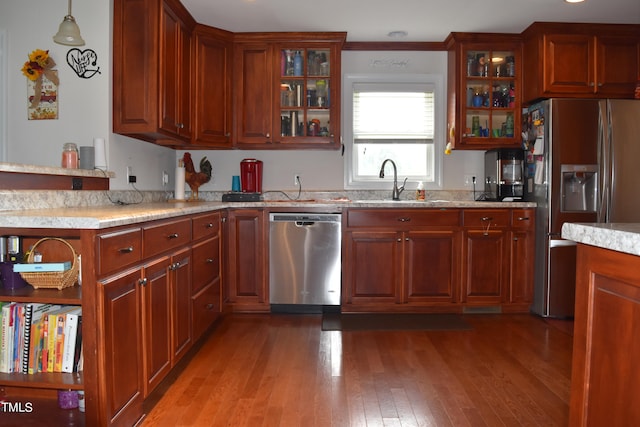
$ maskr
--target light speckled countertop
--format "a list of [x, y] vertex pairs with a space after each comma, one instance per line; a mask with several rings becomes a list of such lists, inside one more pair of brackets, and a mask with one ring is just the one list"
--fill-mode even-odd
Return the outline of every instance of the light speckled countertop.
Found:
[[328, 212], [339, 212], [346, 208], [366, 207], [377, 208], [518, 208], [535, 207], [535, 203], [523, 202], [486, 202], [464, 201], [420, 201], [362, 200], [352, 201], [339, 199], [337, 200], [273, 201], [253, 202], [215, 202], [211, 201], [190, 203], [186, 202], [170, 203], [166, 202], [134, 204], [34, 209], [0, 211], [0, 227], [45, 228], [100, 229], [174, 217], [182, 215], [202, 213], [228, 208], [295, 208], [302, 211], [306, 209], [321, 210]]
[[589, 245], [621, 252], [640, 256], [640, 224], [636, 223], [565, 223], [562, 228], [562, 238]]

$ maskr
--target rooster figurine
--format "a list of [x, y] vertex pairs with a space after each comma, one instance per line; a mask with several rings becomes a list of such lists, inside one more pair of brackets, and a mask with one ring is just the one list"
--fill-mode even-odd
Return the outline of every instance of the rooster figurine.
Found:
[[183, 161], [185, 169], [185, 181], [189, 186], [191, 190], [191, 195], [189, 200], [199, 200], [198, 190], [200, 186], [210, 181], [212, 174], [212, 164], [207, 160], [206, 156], [201, 159], [200, 164], [200, 172], [196, 172], [190, 153], [186, 152], [183, 157]]

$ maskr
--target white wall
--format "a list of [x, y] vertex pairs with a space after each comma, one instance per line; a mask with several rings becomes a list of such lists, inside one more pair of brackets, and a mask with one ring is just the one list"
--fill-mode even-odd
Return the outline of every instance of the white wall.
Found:
[[[111, 133], [111, 31], [112, 1], [86, 0], [72, 2], [72, 14], [76, 19], [86, 44], [78, 49], [90, 49], [96, 52], [101, 73], [87, 79], [78, 77], [66, 62], [66, 54], [72, 47], [56, 44], [51, 40], [67, 11], [67, 0], [1, 0], [0, 31], [4, 30], [7, 41], [6, 75], [7, 79], [7, 128], [5, 132], [7, 143], [7, 154], [6, 161], [46, 166], [59, 166], [62, 147], [65, 142], [75, 142], [78, 146], [93, 145], [93, 137], [102, 137], [107, 141], [108, 167], [117, 174], [111, 182], [112, 189], [127, 189], [125, 170], [127, 164], [132, 165], [137, 176], [140, 189], [161, 189], [161, 170], [172, 170], [175, 160], [175, 151]], [[55, 120], [27, 120], [27, 79], [20, 71], [30, 52], [36, 49], [47, 50], [56, 63], [60, 82], [58, 90], [59, 100], [59, 118]]]
[[[86, 0], [73, 2], [72, 14], [76, 19], [86, 43], [81, 49], [91, 49], [96, 52], [101, 73], [89, 79], [79, 78], [66, 62], [66, 55], [70, 47], [55, 44], [51, 39], [67, 11], [67, 0], [1, 0], [0, 30], [5, 32], [7, 43], [6, 68], [7, 80], [7, 129], [1, 130], [7, 139], [7, 161], [47, 166], [59, 166], [61, 147], [66, 142], [76, 142], [79, 146], [91, 145], [94, 137], [101, 137], [107, 140], [109, 170], [116, 172], [116, 178], [111, 181], [111, 189], [127, 189], [125, 167], [130, 164], [138, 180], [137, 188], [144, 190], [162, 190], [162, 171], [170, 172], [171, 182], [166, 189], [173, 190], [173, 172], [177, 161], [184, 151], [176, 151], [111, 133], [111, 31], [112, 1]], [[214, 176], [211, 182], [201, 187], [201, 191], [228, 190], [231, 185], [231, 176], [239, 174], [239, 162], [244, 158], [258, 158], [264, 162], [264, 190], [294, 189], [292, 174], [300, 172], [305, 190], [332, 190], [343, 189], [343, 159], [339, 151], [316, 150], [294, 151], [237, 151], [204, 150], [191, 152], [197, 165], [202, 156], [206, 156], [213, 162]], [[56, 61], [59, 78], [59, 120], [27, 120], [27, 80], [20, 71], [30, 52], [36, 49], [48, 49], [52, 58]], [[446, 73], [446, 55], [442, 52], [350, 52], [343, 53], [343, 72], [356, 72], [370, 63], [371, 58], [396, 56], [402, 59], [409, 58], [409, 70], [413, 73]], [[464, 189], [463, 174], [482, 175], [482, 152], [455, 152], [444, 160], [444, 189]]]

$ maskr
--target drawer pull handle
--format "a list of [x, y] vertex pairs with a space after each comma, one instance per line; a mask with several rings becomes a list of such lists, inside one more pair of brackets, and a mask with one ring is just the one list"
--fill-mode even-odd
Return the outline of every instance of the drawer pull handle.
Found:
[[213, 263], [214, 261], [215, 260], [211, 258], [207, 258], [206, 261], [206, 263]]
[[528, 221], [529, 219], [529, 217], [518, 217], [518, 221]]
[[401, 218], [398, 218], [398, 221], [403, 222], [410, 222], [411, 220], [411, 218], [405, 217]]
[[483, 217], [482, 216], [481, 221], [490, 221], [494, 218], [490, 217]]
[[133, 252], [134, 249], [133, 246], [131, 246], [124, 248], [120, 248], [118, 251], [123, 254], [129, 253]]
[[179, 237], [178, 233], [174, 233], [169, 235], [166, 237], [169, 239], [174, 239]]

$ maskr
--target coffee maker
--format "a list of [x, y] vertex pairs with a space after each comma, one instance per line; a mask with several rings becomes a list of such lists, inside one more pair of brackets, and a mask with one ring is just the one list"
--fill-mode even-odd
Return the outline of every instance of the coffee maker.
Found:
[[241, 180], [242, 193], [253, 193], [262, 194], [262, 178], [263, 162], [259, 160], [249, 158], [247, 159], [243, 159], [240, 164], [241, 174], [240, 176]]
[[523, 196], [524, 154], [523, 150], [515, 148], [498, 148], [489, 150], [485, 154], [485, 184], [483, 200], [503, 201], [504, 200], [521, 200]]

